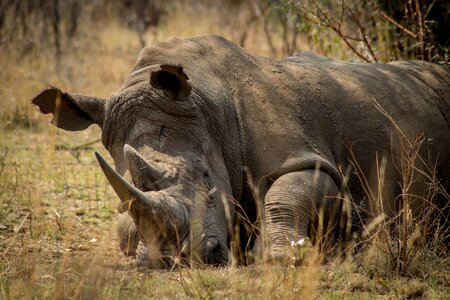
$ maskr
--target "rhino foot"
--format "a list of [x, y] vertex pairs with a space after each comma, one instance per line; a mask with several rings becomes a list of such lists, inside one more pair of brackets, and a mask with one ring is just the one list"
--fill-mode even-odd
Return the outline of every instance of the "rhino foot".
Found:
[[312, 244], [308, 238], [301, 238], [297, 241], [291, 241], [290, 245], [282, 249], [275, 249], [267, 251], [264, 258], [266, 262], [275, 264], [284, 265], [293, 265], [295, 266], [302, 265], [304, 261], [308, 259], [308, 258], [314, 250]]
[[126, 256], [135, 256], [138, 245], [140, 238], [136, 227], [134, 222], [128, 212], [124, 212], [118, 216], [118, 220], [117, 231], [119, 242], [119, 246], [122, 252]]

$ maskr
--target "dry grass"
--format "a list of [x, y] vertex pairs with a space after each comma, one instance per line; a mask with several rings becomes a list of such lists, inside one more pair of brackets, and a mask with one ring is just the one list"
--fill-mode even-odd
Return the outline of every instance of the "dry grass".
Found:
[[[48, 118], [39, 115], [30, 103], [32, 96], [48, 85], [54, 85], [66, 90], [107, 97], [118, 88], [131, 68], [140, 49], [137, 35], [112, 21], [108, 25], [93, 30], [92, 24], [84, 28], [70, 50], [65, 48], [59, 67], [52, 56], [52, 50], [40, 50], [23, 57], [11, 51], [0, 52], [1, 73], [0, 110], [0, 299], [25, 298], [136, 298], [140, 297], [183, 298], [315, 298], [336, 299], [449, 298], [449, 259], [435, 248], [421, 247], [406, 276], [396, 273], [390, 262], [385, 239], [375, 237], [364, 251], [348, 257], [344, 262], [320, 265], [316, 255], [311, 255], [301, 267], [258, 265], [248, 267], [210, 268], [185, 268], [168, 271], [141, 271], [134, 268], [133, 261], [121, 255], [115, 233], [115, 221], [117, 200], [95, 161], [93, 151], [98, 151], [108, 156], [100, 143], [96, 142], [78, 151], [67, 151], [75, 146], [98, 140], [100, 130], [95, 128], [76, 133], [61, 131], [48, 125]], [[185, 36], [206, 33], [215, 33], [234, 39], [236, 24], [230, 24], [228, 20], [217, 21], [220, 11], [175, 9], [169, 17], [169, 21], [158, 30], [158, 40], [172, 35]], [[247, 48], [256, 53], [268, 55], [270, 51], [258, 26], [254, 25], [250, 30]], [[236, 20], [245, 19], [245, 12], [237, 12]], [[145, 37], [150, 44], [154, 35], [150, 33]], [[334, 51], [340, 55], [345, 51], [336, 47]]]

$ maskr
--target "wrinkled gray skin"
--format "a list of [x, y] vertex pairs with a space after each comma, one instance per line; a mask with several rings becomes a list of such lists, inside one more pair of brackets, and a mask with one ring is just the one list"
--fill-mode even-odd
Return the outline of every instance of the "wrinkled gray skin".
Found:
[[[363, 222], [378, 213], [376, 205], [368, 200], [367, 186], [377, 195], [377, 160], [384, 170], [383, 211], [390, 216], [400, 207], [396, 197], [400, 192], [399, 161], [401, 152], [399, 136], [388, 116], [392, 118], [408, 139], [412, 141], [422, 132], [425, 139], [420, 152], [425, 161], [416, 164], [415, 178], [412, 191], [425, 191], [429, 172], [424, 164], [437, 162], [437, 173], [443, 189], [449, 190], [450, 167], [450, 72], [442, 67], [421, 62], [397, 62], [389, 64], [362, 64], [334, 61], [308, 54], [277, 60], [254, 56], [223, 38], [214, 36], [201, 36], [185, 40], [173, 38], [142, 50], [134, 68], [121, 88], [109, 100], [64, 93], [55, 88], [47, 89], [33, 99], [43, 113], [54, 113], [53, 124], [65, 130], [82, 130], [95, 123], [102, 128], [102, 142], [114, 160], [116, 172], [97, 154], [101, 167], [121, 200], [118, 230], [121, 250], [127, 255], [137, 255], [138, 264], [157, 268], [160, 258], [190, 257], [209, 264], [225, 264], [229, 262], [229, 233], [237, 215], [246, 215], [251, 221], [256, 222], [256, 200], [263, 204], [263, 232], [264, 258], [270, 260], [285, 256], [290, 242], [313, 234], [319, 207], [324, 207], [326, 222], [334, 204], [339, 204], [338, 190], [350, 196], [353, 218]], [[412, 204], [414, 212], [422, 208], [421, 204]], [[250, 176], [254, 184], [252, 193], [248, 183]], [[349, 178], [344, 186], [343, 179], [345, 173]], [[376, 103], [388, 113], [383, 115]]]

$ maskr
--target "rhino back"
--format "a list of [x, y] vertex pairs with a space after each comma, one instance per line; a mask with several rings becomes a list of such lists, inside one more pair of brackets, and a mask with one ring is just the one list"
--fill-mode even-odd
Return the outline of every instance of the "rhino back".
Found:
[[[418, 133], [423, 132], [428, 141], [433, 141], [434, 157], [439, 153], [440, 161], [448, 161], [450, 157], [449, 103], [450, 87], [449, 71], [431, 64], [416, 62], [398, 62], [390, 64], [362, 64], [338, 62], [309, 54], [296, 56], [281, 60], [274, 60], [253, 55], [225, 39], [215, 36], [200, 36], [185, 40], [174, 38], [142, 50], [134, 70], [139, 75], [131, 78], [124, 88], [136, 82], [148, 83], [148, 74], [139, 71], [162, 64], [173, 64], [182, 66], [189, 77], [198, 106], [211, 116], [211, 122], [236, 123], [239, 134], [228, 140], [226, 132], [219, 132], [220, 138], [228, 141], [223, 146], [240, 149], [243, 166], [248, 167], [256, 183], [260, 182], [261, 196], [273, 180], [288, 172], [315, 167], [318, 163], [339, 183], [342, 174], [350, 165], [353, 158], [369, 178], [375, 171], [375, 153], [388, 153], [394, 149], [392, 157], [399, 156], [396, 146], [394, 124], [376, 107], [377, 102], [412, 141]], [[441, 166], [441, 172], [446, 179], [450, 177], [449, 168]], [[351, 188], [362, 197], [361, 187], [356, 183]], [[397, 179], [392, 175], [391, 184], [393, 189], [398, 188]], [[231, 111], [219, 112], [225, 107], [232, 106]]]
[[[354, 197], [364, 199], [367, 193], [360, 182], [367, 180], [372, 187], [376, 185], [377, 178], [377, 155], [380, 162], [383, 158], [387, 161], [385, 183], [387, 192], [399, 193], [401, 179], [397, 168], [401, 156], [399, 132], [396, 126], [412, 144], [417, 135], [424, 133], [425, 142], [421, 148], [421, 155], [432, 168], [439, 157], [438, 173], [445, 188], [449, 188], [450, 169], [446, 163], [450, 158], [450, 134], [448, 117], [450, 105], [450, 74], [446, 69], [426, 63], [416, 62], [401, 62], [388, 65], [374, 64], [357, 64], [296, 57], [277, 62], [269, 67], [278, 70], [266, 70], [274, 84], [266, 90], [266, 95], [249, 101], [245, 105], [248, 118], [253, 118], [249, 125], [253, 144], [258, 146], [249, 154], [257, 160], [258, 170], [266, 188], [279, 176], [287, 172], [310, 167], [319, 161], [322, 165], [330, 163], [331, 167], [327, 166], [325, 170], [339, 180], [339, 173], [344, 174], [349, 168], [353, 170], [353, 175], [348, 185]], [[360, 174], [355, 175], [355, 168], [360, 168]], [[424, 189], [424, 185], [417, 184], [417, 189]], [[397, 204], [389, 203], [393, 211]]]

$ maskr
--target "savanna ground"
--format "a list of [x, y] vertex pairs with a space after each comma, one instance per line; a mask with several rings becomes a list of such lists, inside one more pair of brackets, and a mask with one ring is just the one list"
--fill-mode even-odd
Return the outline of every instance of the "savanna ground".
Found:
[[[343, 260], [321, 264], [313, 254], [299, 267], [256, 264], [248, 267], [187, 267], [168, 270], [137, 270], [132, 259], [124, 257], [119, 250], [115, 230], [118, 200], [95, 161], [94, 150], [109, 158], [99, 139], [101, 129], [92, 127], [82, 132], [66, 132], [49, 125], [50, 117], [41, 115], [30, 103], [31, 97], [47, 86], [58, 86], [64, 90], [108, 98], [119, 87], [132, 67], [143, 42], [147, 44], [173, 36], [187, 37], [198, 34], [212, 33], [221, 35], [241, 44], [253, 53], [275, 57], [300, 51], [310, 50], [339, 59], [364, 60], [353, 52], [336, 33], [310, 24], [297, 33], [295, 43], [288, 37], [289, 22], [268, 23], [260, 15], [268, 17], [265, 9], [258, 15], [252, 8], [257, 1], [237, 5], [224, 6], [212, 1], [202, 1], [195, 5], [189, 1], [177, 1], [165, 11], [159, 24], [140, 35], [112, 12], [100, 10], [101, 17], [82, 18], [75, 34], [70, 40], [65, 35], [68, 25], [61, 22], [59, 42], [52, 40], [51, 31], [42, 29], [52, 24], [35, 23], [6, 41], [2, 40], [0, 55], [0, 237], [0, 299], [29, 298], [176, 298], [321, 298], [330, 299], [415, 298], [450, 299], [450, 265], [448, 253], [441, 253], [438, 241], [427, 246], [409, 246], [413, 255], [407, 257], [407, 266], [399, 273], [398, 258], [386, 245], [392, 241], [377, 235], [361, 251], [354, 251]], [[355, 49], [370, 60], [376, 57], [381, 61], [388, 61], [399, 53], [378, 43], [374, 57], [362, 41]], [[389, 22], [377, 23], [378, 40], [389, 40]], [[18, 20], [10, 16], [6, 21], [13, 27]], [[433, 56], [436, 61], [446, 60], [445, 56]]]

